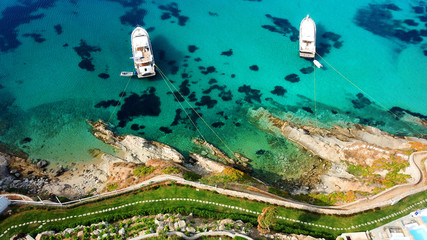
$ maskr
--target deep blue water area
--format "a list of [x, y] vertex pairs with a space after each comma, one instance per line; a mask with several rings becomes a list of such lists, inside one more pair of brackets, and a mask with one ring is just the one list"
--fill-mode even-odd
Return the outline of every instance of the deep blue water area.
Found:
[[[307, 155], [296, 146], [248, 117], [250, 109], [266, 108], [279, 117], [306, 124], [315, 124], [316, 114], [320, 126], [327, 127], [337, 124], [346, 125], [354, 123], [374, 126], [398, 135], [427, 136], [427, 128], [420, 123], [419, 119], [427, 121], [427, 4], [421, 1], [300, 1], [218, 1], [77, 0], [2, 0], [0, 11], [0, 142], [21, 148], [33, 158], [41, 158], [59, 162], [90, 161], [89, 149], [97, 148], [112, 153], [112, 149], [93, 137], [86, 120], [107, 120], [119, 134], [131, 134], [162, 142], [178, 148], [184, 154], [197, 149], [191, 141], [194, 137], [204, 138], [229, 154], [228, 148], [250, 158], [256, 175], [266, 178], [272, 173], [276, 174], [275, 181], [282, 177], [295, 179], [314, 164]], [[149, 79], [131, 79], [125, 93], [123, 91], [129, 79], [119, 77], [120, 71], [133, 71], [129, 34], [137, 24], [146, 28], [150, 35], [157, 64], [174, 86], [166, 83], [160, 75]], [[313, 63], [298, 56], [299, 23], [309, 13], [317, 25], [317, 49], [324, 69], [313, 69]], [[209, 127], [192, 111], [191, 106], [201, 115]], [[223, 139], [227, 147], [216, 137], [211, 128]], [[316, 108], [314, 102], [314, 90], [316, 90]]]

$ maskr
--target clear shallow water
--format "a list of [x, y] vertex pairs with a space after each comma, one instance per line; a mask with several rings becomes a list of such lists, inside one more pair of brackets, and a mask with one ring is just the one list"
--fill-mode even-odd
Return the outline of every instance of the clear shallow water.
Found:
[[412, 234], [415, 240], [420, 240], [427, 239], [427, 230], [424, 228], [417, 228], [419, 229], [410, 230], [411, 236]]
[[[399, 119], [383, 110], [394, 108], [396, 114], [406, 111], [427, 120], [427, 80], [427, 64], [426, 7], [417, 1], [400, 1], [391, 6], [388, 1], [361, 1], [349, 3], [331, 1], [302, 1], [296, 2], [270, 1], [194, 1], [164, 2], [108, 0], [36, 1], [25, 5], [7, 0], [1, 4], [2, 18], [0, 22], [0, 85], [0, 142], [20, 147], [32, 157], [64, 162], [90, 160], [88, 149], [97, 148], [109, 152], [113, 150], [91, 136], [86, 119], [107, 121], [128, 79], [119, 77], [120, 71], [132, 70], [130, 43], [130, 32], [137, 23], [149, 30], [158, 65], [191, 102], [233, 151], [242, 153], [253, 160], [252, 165], [258, 175], [267, 176], [271, 173], [293, 177], [301, 176], [295, 167], [301, 165], [309, 168], [314, 164], [310, 158], [290, 142], [260, 130], [247, 116], [247, 109], [262, 107], [269, 109], [279, 116], [290, 113], [301, 123], [314, 123], [314, 87], [312, 63], [298, 57], [296, 39], [300, 21], [308, 12], [316, 22], [318, 31], [318, 50], [325, 59], [372, 97], [369, 101], [359, 90], [344, 80], [320, 58], [325, 68], [315, 70], [318, 118], [322, 127], [349, 122], [375, 126], [392, 133], [404, 135], [426, 135], [427, 130], [409, 117]], [[157, 77], [150, 79], [131, 79], [127, 92], [111, 122], [119, 134], [133, 134], [172, 145], [185, 153], [194, 149], [191, 139], [199, 136], [183, 112], [176, 114], [180, 107], [161, 78]], [[195, 121], [206, 139], [225, 151], [225, 147], [199, 119]], [[285, 77], [295, 73], [297, 78]]]

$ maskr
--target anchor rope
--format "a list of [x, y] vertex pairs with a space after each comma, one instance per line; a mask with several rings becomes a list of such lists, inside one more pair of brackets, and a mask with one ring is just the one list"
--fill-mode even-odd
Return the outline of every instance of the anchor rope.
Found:
[[[395, 117], [397, 119], [399, 119], [399, 116], [398, 116], [383, 104], [377, 100], [372, 96], [358, 86], [352, 81], [347, 77], [339, 71], [327, 61], [319, 54], [316, 51], [316, 55], [318, 56], [329, 66], [337, 73], [348, 82], [375, 102], [385, 110]], [[411, 129], [416, 133], [420, 135], [422, 135], [422, 134], [407, 123], [404, 121], [401, 122]]]
[[172, 93], [174, 97], [181, 107], [192, 124], [198, 132], [205, 142], [207, 142], [205, 137], [204, 136], [201, 132], [200, 130], [191, 118], [189, 114], [188, 113], [185, 108], [178, 99], [178, 98], [175, 93], [174, 93], [172, 89], [165, 78], [167, 78], [166, 77], [163, 72], [159, 69], [159, 72], [163, 79], [165, 83], [168, 87], [169, 89]]
[[315, 76], [316, 71], [316, 67], [314, 63], [313, 62], [313, 67], [314, 71], [313, 69], [314, 83], [314, 99], [315, 115], [315, 120], [316, 120], [315, 124], [316, 128], [318, 128], [318, 124], [317, 109], [316, 91], [316, 74]]
[[204, 123], [211, 131], [221, 142], [227, 149], [228, 151], [232, 153], [232, 158], [236, 158], [235, 154], [225, 142], [216, 132], [217, 131], [213, 130], [203, 117], [198, 113], [187, 99], [183, 96], [179, 90], [164, 73], [156, 64], [156, 67], [159, 71], [160, 72], [162, 77], [168, 81], [169, 83], [176, 91], [181, 97], [190, 107], [193, 111]]
[[125, 94], [123, 93], [125, 93], [127, 88], [128, 88], [130, 81], [132, 77], [131, 75], [128, 80], [123, 91], [120, 94], [120, 98], [115, 107], [112, 113], [111, 113], [109, 118], [107, 122], [107, 126], [109, 124], [111, 119], [113, 115], [117, 109], [118, 105], [119, 106], [122, 99]]

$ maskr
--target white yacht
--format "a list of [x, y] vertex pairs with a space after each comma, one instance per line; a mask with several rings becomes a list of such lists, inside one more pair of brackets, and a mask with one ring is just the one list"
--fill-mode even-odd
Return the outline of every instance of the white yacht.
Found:
[[137, 26], [133, 31], [131, 35], [131, 41], [133, 56], [134, 64], [136, 72], [136, 75], [140, 78], [150, 77], [156, 75], [155, 68], [154, 56], [153, 55], [151, 43], [147, 31], [141, 27]]
[[299, 47], [300, 57], [309, 58], [314, 58], [316, 53], [316, 27], [315, 22], [312, 20], [308, 14], [301, 22], [300, 26]]

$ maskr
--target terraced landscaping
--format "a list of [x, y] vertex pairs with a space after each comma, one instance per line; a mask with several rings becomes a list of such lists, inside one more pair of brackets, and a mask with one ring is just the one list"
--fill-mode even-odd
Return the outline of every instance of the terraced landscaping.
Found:
[[[225, 196], [208, 191], [204, 191], [185, 186], [180, 186], [173, 184], [147, 188], [107, 199], [70, 208], [38, 207], [21, 206], [12, 208], [13, 214], [7, 217], [3, 215], [0, 224], [0, 235], [7, 238], [19, 233], [30, 233], [34, 235], [38, 232], [49, 230], [61, 231], [69, 227], [74, 227], [78, 225], [84, 225], [88, 226], [92, 223], [97, 223], [103, 221], [116, 221], [134, 216], [154, 215], [160, 213], [176, 213], [187, 214], [192, 213], [196, 216], [211, 219], [223, 219], [228, 218], [250, 222], [255, 225], [257, 216], [261, 213], [263, 208], [271, 205], [259, 202]], [[305, 234], [329, 239], [333, 239], [343, 232], [365, 231], [379, 226], [409, 213], [419, 208], [427, 207], [427, 191], [407, 198], [392, 206], [351, 216], [341, 216], [321, 215], [300, 210], [278, 207], [279, 213], [278, 225], [272, 226], [272, 230], [288, 233]]]

